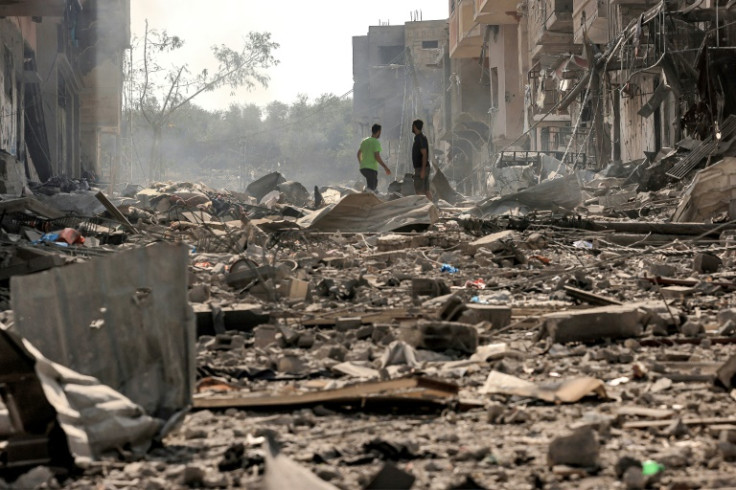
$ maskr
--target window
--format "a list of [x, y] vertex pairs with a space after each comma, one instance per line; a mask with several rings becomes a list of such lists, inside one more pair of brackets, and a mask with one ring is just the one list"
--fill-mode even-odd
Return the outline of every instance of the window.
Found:
[[6, 47], [4, 47], [4, 86], [6, 95], [10, 101], [12, 99], [13, 89], [13, 74], [14, 66], [12, 52]]
[[436, 40], [432, 40], [430, 41], [422, 41], [422, 49], [437, 49], [439, 46], [439, 42]]
[[379, 62], [381, 65], [398, 64], [404, 64], [404, 47], [399, 45], [400, 46], [379, 46]]
[[455, 9], [455, 0], [449, 0], [449, 6], [450, 14], [454, 13]]
[[499, 86], [498, 73], [498, 69], [498, 67], [491, 68], [491, 80], [492, 102], [492, 108], [499, 108]]

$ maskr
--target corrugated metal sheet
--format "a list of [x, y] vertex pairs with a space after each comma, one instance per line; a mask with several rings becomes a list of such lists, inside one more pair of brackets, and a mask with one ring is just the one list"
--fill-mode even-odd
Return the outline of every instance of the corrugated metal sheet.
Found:
[[414, 225], [430, 225], [438, 221], [438, 209], [424, 196], [409, 196], [386, 202], [371, 193], [349, 194], [336, 204], [314, 212], [298, 220], [299, 226], [316, 231], [339, 231], [348, 233], [353, 232], [387, 232]]
[[152, 246], [128, 251], [76, 265], [55, 269], [34, 275], [11, 278], [11, 302], [16, 322], [13, 330], [30, 341], [49, 359], [81, 373], [95, 377], [140, 405], [150, 414], [163, 419], [190, 405], [195, 375], [195, 333], [194, 316], [187, 302], [187, 251], [184, 245], [158, 244]]

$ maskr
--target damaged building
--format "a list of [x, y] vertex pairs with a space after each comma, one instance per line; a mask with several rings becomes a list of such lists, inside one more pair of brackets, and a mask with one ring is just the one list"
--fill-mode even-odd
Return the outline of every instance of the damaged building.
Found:
[[130, 44], [130, 0], [22, 0], [0, 2], [0, 33], [3, 53], [0, 68], [2, 119], [0, 130], [0, 146], [3, 193], [19, 195], [26, 181], [44, 182], [55, 175], [69, 178], [94, 177], [100, 173], [101, 145], [103, 138], [119, 138], [122, 106], [123, 54]]
[[[437, 162], [457, 189], [468, 194], [501, 194], [527, 187], [535, 179], [547, 178], [545, 159], [552, 157], [570, 168], [600, 170], [613, 163], [641, 162], [650, 167], [661, 149], [692, 148], [693, 142], [730, 138], [732, 129], [727, 117], [734, 113], [731, 90], [733, 70], [733, 10], [729, 4], [711, 1], [527, 0], [450, 0], [446, 36], [438, 41], [441, 52], [436, 61], [436, 71], [442, 75], [437, 105], [406, 104], [405, 78], [395, 72], [405, 58], [391, 60], [389, 43], [400, 54], [402, 26], [373, 26], [368, 36], [354, 39], [354, 71], [356, 90], [354, 117], [364, 126], [380, 120], [389, 126], [391, 138], [410, 139], [410, 135], [395, 132], [399, 120], [405, 123], [407, 111], [429, 121]], [[380, 61], [357, 48], [372, 43], [374, 51], [387, 59]], [[378, 40], [378, 32], [395, 32], [395, 41]], [[693, 168], [677, 169], [669, 176], [678, 179]], [[373, 77], [377, 82], [361, 94], [362, 85]], [[385, 107], [387, 112], [366, 112], [365, 107]]]

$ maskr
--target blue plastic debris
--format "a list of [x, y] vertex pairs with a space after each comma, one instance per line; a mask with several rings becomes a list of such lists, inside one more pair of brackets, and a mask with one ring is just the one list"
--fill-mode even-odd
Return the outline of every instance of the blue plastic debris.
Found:
[[441, 272], [456, 273], [460, 270], [454, 267], [449, 264], [442, 264], [441, 268]]

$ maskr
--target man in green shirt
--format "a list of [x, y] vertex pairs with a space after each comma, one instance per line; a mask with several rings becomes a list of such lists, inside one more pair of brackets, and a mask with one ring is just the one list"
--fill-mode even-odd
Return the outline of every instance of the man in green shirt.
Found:
[[369, 191], [376, 192], [377, 187], [378, 163], [385, 169], [386, 175], [390, 175], [392, 173], [380, 156], [381, 146], [379, 140], [382, 127], [378, 124], [374, 124], [371, 129], [373, 136], [365, 138], [361, 143], [357, 154], [357, 158], [360, 165], [360, 172], [366, 179], [366, 186]]

